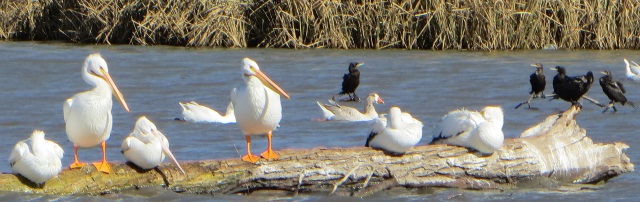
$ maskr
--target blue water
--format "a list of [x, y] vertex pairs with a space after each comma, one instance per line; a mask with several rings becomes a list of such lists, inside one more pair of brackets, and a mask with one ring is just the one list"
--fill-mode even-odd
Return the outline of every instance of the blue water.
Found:
[[[377, 91], [386, 103], [376, 106], [379, 113], [385, 113], [392, 106], [398, 106], [423, 122], [425, 126], [422, 144], [426, 144], [430, 136], [438, 132], [437, 126], [440, 118], [449, 111], [462, 107], [478, 110], [487, 105], [502, 105], [505, 111], [504, 133], [508, 138], [517, 137], [523, 130], [538, 123], [549, 115], [567, 109], [570, 104], [560, 101], [534, 100], [531, 105], [537, 109], [512, 109], [515, 105], [527, 99], [529, 90], [528, 77], [535, 69], [529, 65], [536, 62], [544, 64], [548, 83], [546, 94], [551, 94], [551, 78], [556, 74], [547, 68], [557, 65], [566, 66], [569, 75], [583, 74], [592, 69], [598, 78], [601, 70], [608, 69], [626, 85], [629, 99], [640, 104], [640, 85], [624, 79], [624, 64], [622, 59], [639, 60], [638, 51], [622, 50], [596, 51], [587, 50], [573, 51], [497, 51], [489, 52], [398, 50], [324, 50], [183, 48], [162, 46], [103, 46], [22, 42], [0, 42], [0, 112], [0, 127], [3, 140], [0, 144], [0, 158], [7, 159], [14, 143], [28, 137], [34, 129], [44, 130], [48, 138], [60, 144], [66, 150], [63, 165], [69, 165], [73, 158], [72, 144], [67, 140], [62, 115], [62, 102], [80, 91], [91, 89], [80, 77], [81, 63], [89, 53], [100, 52], [108, 62], [110, 73], [129, 104], [132, 113], [127, 113], [118, 102], [114, 102], [113, 113], [114, 125], [111, 137], [107, 142], [107, 158], [111, 161], [125, 161], [118, 149], [124, 137], [130, 133], [138, 116], [145, 115], [155, 123], [171, 142], [171, 149], [179, 161], [192, 161], [208, 159], [239, 158], [244, 152], [244, 138], [236, 124], [197, 124], [173, 121], [182, 114], [178, 101], [195, 101], [223, 112], [228, 102], [231, 89], [242, 84], [240, 62], [243, 57], [249, 57], [257, 61], [261, 69], [290, 94], [291, 99], [282, 101], [284, 117], [278, 130], [274, 132], [274, 148], [354, 147], [363, 145], [369, 130], [369, 123], [327, 122], [312, 121], [322, 115], [315, 101], [324, 102], [340, 90], [341, 79], [351, 61], [365, 62], [361, 69], [361, 84], [357, 91], [360, 98]], [[572, 199], [581, 198], [597, 200], [624, 199], [635, 197], [640, 185], [640, 177], [636, 171], [615, 178], [596, 190], [567, 193], [559, 191], [511, 191], [507, 193], [469, 191], [450, 189], [434, 192], [424, 192], [420, 190], [392, 191], [372, 196], [379, 199], [414, 200], [436, 199], [477, 200], [492, 200], [517, 199], [521, 200]], [[626, 151], [633, 163], [640, 160], [638, 131], [635, 126], [640, 125], [639, 112], [629, 107], [618, 106], [619, 112], [601, 114], [602, 109], [584, 102], [585, 107], [578, 117], [578, 122], [595, 142], [625, 142], [632, 147]], [[142, 194], [134, 192], [101, 197], [96, 199], [112, 199], [116, 198], [137, 199], [144, 197], [167, 199], [243, 199], [252, 200], [251, 196], [204, 196], [184, 195], [152, 188]], [[34, 196], [22, 193], [5, 193], [0, 200], [32, 199], [61, 199], [55, 196]], [[100, 159], [101, 150], [97, 147], [80, 150], [80, 160], [92, 162]], [[588, 95], [602, 102], [608, 101], [596, 81]], [[266, 149], [266, 140], [257, 136], [252, 142], [254, 153]], [[11, 172], [8, 163], [0, 163], [0, 172]], [[299, 199], [323, 200], [325, 196], [307, 196]], [[64, 196], [62, 199], [84, 199]]]

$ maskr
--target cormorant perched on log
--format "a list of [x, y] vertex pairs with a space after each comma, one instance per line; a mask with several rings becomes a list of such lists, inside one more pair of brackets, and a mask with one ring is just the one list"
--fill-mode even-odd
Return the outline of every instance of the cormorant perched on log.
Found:
[[519, 104], [515, 107], [515, 109], [519, 108], [522, 104], [527, 104], [529, 108], [531, 108], [530, 103], [531, 99], [536, 98], [538, 98], [539, 93], [541, 98], [545, 98], [544, 91], [546, 85], [546, 81], [545, 76], [543, 72], [543, 65], [539, 63], [533, 63], [535, 64], [531, 64], [531, 66], [536, 67], [536, 71], [530, 75], [530, 81], [531, 87], [530, 98], [526, 101]]
[[557, 70], [557, 74], [553, 80], [554, 95], [555, 95], [553, 99], [557, 99], [559, 98], [572, 103], [574, 105], [581, 107], [581, 104], [578, 102], [580, 98], [584, 97], [586, 99], [602, 107], [602, 105], [593, 99], [588, 97], [584, 96], [589, 89], [594, 80], [593, 72], [589, 71], [586, 75], [571, 77], [566, 75], [566, 71], [564, 67], [556, 66], [556, 68], [550, 68], [553, 70]]
[[[349, 73], [344, 74], [343, 79], [342, 86], [342, 90], [338, 95], [342, 95], [346, 94], [349, 96], [349, 100], [346, 101], [360, 101], [359, 97], [355, 94], [355, 91], [359, 84], [359, 80], [360, 74], [359, 70], [357, 68], [365, 63], [355, 62], [351, 62], [348, 68]], [[335, 96], [334, 95], [333, 100], [335, 100]]]
[[611, 72], [607, 70], [600, 73], [605, 74], [599, 80], [601, 88], [602, 86], [603, 91], [607, 96], [610, 100], [609, 104], [606, 107], [602, 113], [606, 112], [609, 108], [613, 108], [614, 112], [618, 111], [617, 110], [613, 103], [618, 102], [623, 105], [628, 104], [634, 108], [636, 108], [635, 104], [627, 100], [624, 94], [626, 92], [624, 88], [623, 84], [613, 79]]

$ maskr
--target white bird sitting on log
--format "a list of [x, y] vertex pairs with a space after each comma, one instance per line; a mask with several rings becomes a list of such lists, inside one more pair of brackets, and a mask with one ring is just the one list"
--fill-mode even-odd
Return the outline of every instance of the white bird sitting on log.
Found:
[[45, 139], [45, 132], [38, 130], [34, 130], [30, 138], [19, 142], [14, 147], [9, 158], [9, 163], [14, 174], [18, 174], [41, 186], [43, 183], [59, 174], [62, 168], [61, 158], [62, 160], [64, 152], [59, 145], [54, 142]]
[[628, 79], [638, 82], [640, 82], [640, 65], [639, 65], [633, 61], [630, 62], [632, 63], [631, 65], [627, 59], [624, 59], [626, 72], [626, 75]]
[[159, 131], [153, 123], [143, 115], [137, 120], [133, 130], [129, 136], [125, 138], [121, 146], [121, 152], [127, 161], [131, 162], [143, 169], [151, 169], [157, 167], [167, 156], [173, 164], [178, 167], [181, 172], [185, 175], [185, 171], [181, 167], [169, 148], [169, 142], [163, 133]]
[[414, 118], [408, 113], [401, 112], [400, 108], [395, 106], [390, 108], [388, 119], [381, 116], [374, 121], [371, 132], [368, 137], [366, 142], [365, 147], [371, 147], [376, 149], [380, 149], [395, 155], [400, 155], [405, 153], [409, 149], [416, 145], [422, 139], [422, 133], [423, 123]]
[[245, 85], [233, 90], [231, 96], [232, 101], [235, 108], [234, 112], [238, 125], [245, 136], [247, 147], [247, 155], [243, 156], [242, 160], [247, 162], [256, 163], [260, 157], [252, 155], [250, 146], [251, 142], [251, 135], [267, 135], [268, 145], [267, 150], [260, 154], [262, 157], [268, 160], [280, 158], [272, 149], [272, 131], [277, 128], [282, 117], [282, 108], [280, 98], [281, 95], [288, 99], [291, 97], [264, 73], [260, 69], [256, 62], [248, 58], [243, 58], [241, 65], [241, 69], [242, 77], [245, 82]]
[[63, 113], [66, 126], [66, 132], [69, 139], [74, 144], [74, 161], [70, 166], [71, 169], [84, 167], [87, 163], [78, 161], [78, 147], [88, 148], [101, 145], [102, 151], [102, 161], [93, 163], [98, 170], [104, 173], [110, 173], [111, 169], [106, 159], [106, 140], [109, 139], [112, 128], [112, 116], [111, 112], [112, 106], [112, 94], [118, 99], [126, 111], [130, 111], [123, 96], [110, 76], [106, 61], [102, 58], [100, 54], [97, 53], [88, 55], [85, 60], [82, 69], [82, 76], [85, 82], [96, 88], [76, 94], [64, 102], [63, 109]]
[[182, 120], [189, 122], [197, 123], [202, 122], [227, 124], [228, 123], [236, 123], [236, 119], [234, 113], [234, 108], [231, 102], [228, 104], [227, 109], [225, 115], [222, 115], [216, 111], [206, 106], [198, 104], [194, 101], [189, 102], [179, 102], [182, 108], [182, 113], [183, 117]]
[[502, 146], [504, 139], [504, 135], [502, 131], [503, 123], [503, 111], [500, 107], [494, 106], [487, 106], [480, 112], [461, 109], [450, 112], [442, 118], [441, 126], [442, 130], [439, 136], [435, 137], [433, 142], [441, 142], [446, 144], [462, 146], [476, 150], [483, 154], [491, 154]]
[[323, 117], [327, 120], [346, 121], [369, 121], [374, 119], [378, 117], [378, 113], [377, 113], [373, 104], [383, 104], [384, 102], [377, 93], [371, 93], [366, 97], [364, 112], [361, 112], [354, 108], [345, 106], [338, 105], [335, 101], [329, 100], [329, 104], [324, 104], [317, 102], [318, 106], [319, 106], [323, 113]]

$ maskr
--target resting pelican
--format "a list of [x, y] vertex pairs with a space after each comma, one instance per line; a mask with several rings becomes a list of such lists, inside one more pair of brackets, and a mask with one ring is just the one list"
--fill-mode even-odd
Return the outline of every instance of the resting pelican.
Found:
[[247, 155], [243, 156], [241, 160], [254, 163], [260, 160], [258, 156], [252, 155], [250, 147], [251, 139], [251, 135], [256, 135], [267, 134], [268, 144], [267, 150], [260, 155], [268, 160], [273, 159], [277, 159], [278, 155], [273, 151], [271, 142], [272, 132], [279, 124], [282, 117], [282, 110], [280, 100], [280, 95], [290, 99], [290, 96], [283, 90], [265, 74], [261, 71], [257, 63], [249, 58], [242, 59], [241, 71], [246, 85], [233, 90], [231, 96], [232, 102], [235, 107], [234, 113], [238, 124], [245, 136], [247, 147]]
[[108, 174], [111, 170], [106, 158], [106, 141], [110, 136], [112, 125], [112, 113], [111, 115], [112, 104], [111, 93], [118, 99], [126, 111], [130, 112], [125, 100], [112, 79], [109, 73], [106, 61], [102, 58], [100, 54], [96, 53], [88, 55], [85, 60], [82, 69], [82, 76], [86, 83], [95, 87], [94, 89], [79, 93], [66, 100], [63, 106], [64, 119], [66, 124], [66, 132], [69, 139], [74, 145], [74, 161], [70, 166], [71, 169], [83, 167], [86, 163], [78, 161], [78, 147], [88, 148], [101, 144], [103, 156], [102, 161], [93, 163], [98, 170]]
[[634, 64], [631, 64], [629, 63], [626, 58], [624, 59], [626, 71], [626, 75], [628, 79], [638, 82], [640, 82], [640, 65], [639, 65], [633, 61], [630, 62]]
[[173, 164], [177, 166], [182, 173], [186, 174], [172, 153], [169, 149], [169, 143], [163, 133], [159, 131], [153, 123], [143, 115], [137, 120], [133, 130], [129, 136], [125, 138], [121, 146], [121, 151], [127, 161], [131, 162], [144, 169], [151, 169], [157, 167], [165, 158], [166, 155]]
[[448, 144], [462, 146], [474, 149], [484, 154], [491, 154], [502, 146], [504, 139], [504, 135], [502, 131], [503, 121], [503, 112], [501, 108], [496, 106], [489, 106], [484, 108], [481, 112], [471, 111], [465, 109], [455, 110], [444, 116], [441, 123], [442, 131], [439, 136], [434, 138], [434, 142], [442, 142]]
[[183, 120], [196, 123], [200, 122], [219, 123], [227, 124], [228, 123], [236, 123], [233, 104], [231, 102], [228, 104], [226, 114], [223, 116], [216, 111], [208, 107], [199, 104], [194, 101], [186, 103], [179, 102], [182, 108]]
[[317, 102], [318, 106], [322, 109], [323, 115], [326, 120], [351, 121], [369, 121], [374, 119], [378, 117], [378, 113], [377, 113], [373, 104], [384, 103], [384, 100], [381, 99], [379, 95], [375, 93], [372, 93], [367, 96], [365, 103], [364, 113], [361, 112], [354, 108], [340, 105], [329, 99], [329, 104], [324, 104]]
[[59, 145], [54, 142], [45, 139], [45, 132], [38, 130], [34, 130], [30, 138], [17, 143], [10, 154], [9, 161], [13, 174], [19, 174], [23, 176], [36, 184], [41, 185], [48, 180], [58, 175], [62, 168], [61, 160], [63, 157], [64, 151]]
[[396, 154], [402, 154], [417, 144], [421, 140], [423, 124], [418, 120], [414, 118], [408, 113], [402, 113], [399, 107], [395, 107], [390, 108], [388, 120], [382, 116], [376, 119], [373, 126], [370, 134], [366, 142], [365, 146], [384, 150]]

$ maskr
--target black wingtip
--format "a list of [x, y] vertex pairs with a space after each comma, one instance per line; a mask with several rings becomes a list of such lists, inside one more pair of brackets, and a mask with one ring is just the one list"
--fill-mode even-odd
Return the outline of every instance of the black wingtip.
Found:
[[433, 143], [439, 140], [445, 139], [447, 139], [442, 137], [442, 132], [440, 132], [439, 135], [433, 137], [431, 143]]
[[377, 134], [378, 133], [376, 133], [372, 131], [369, 135], [366, 141], [365, 146], [365, 147], [369, 147], [370, 146], [370, 142], [372, 141]]

